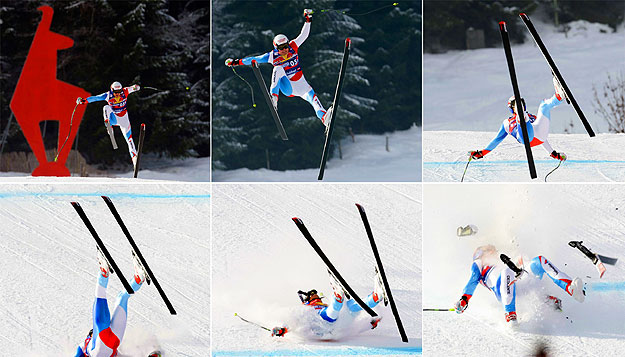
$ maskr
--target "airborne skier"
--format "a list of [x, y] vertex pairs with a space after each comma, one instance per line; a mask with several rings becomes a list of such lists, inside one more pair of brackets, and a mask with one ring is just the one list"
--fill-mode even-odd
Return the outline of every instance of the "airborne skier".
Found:
[[[357, 303], [346, 293], [331, 273], [330, 275], [330, 284], [333, 290], [334, 296], [331, 304], [326, 304], [322, 302], [322, 298], [318, 294], [317, 290], [313, 289], [306, 292], [299, 290], [298, 295], [303, 305], [312, 308], [327, 324], [332, 324], [338, 320], [340, 311], [345, 304], [351, 313], [356, 314], [363, 310], [361, 306]], [[382, 281], [378, 275], [376, 275], [373, 292], [363, 301], [371, 308], [377, 306], [380, 301], [384, 301], [385, 306], [387, 304], [387, 300]], [[288, 331], [288, 326], [273, 327], [272, 336], [280, 337], [285, 335]], [[371, 320], [371, 329], [376, 328], [381, 318], [378, 317]]]
[[[122, 341], [126, 327], [127, 319], [127, 306], [130, 295], [124, 289], [119, 293], [111, 316], [108, 306], [106, 292], [109, 276], [112, 271], [106, 259], [98, 248], [98, 261], [100, 269], [95, 294], [95, 300], [93, 308], [93, 328], [88, 334], [83, 344], [77, 347], [75, 357], [111, 357], [117, 355], [117, 351]], [[134, 278], [130, 284], [133, 290], [137, 292], [146, 280], [147, 273], [136, 256], [133, 251]]]
[[[551, 157], [563, 161], [568, 157], [563, 153], [555, 152], [547, 140], [550, 124], [550, 111], [562, 103], [565, 98], [564, 91], [554, 76], [553, 81], [555, 90], [555, 94], [550, 99], [544, 99], [539, 106], [537, 116], [527, 112], [525, 102], [521, 97], [521, 105], [525, 114], [524, 117], [527, 124], [527, 130], [531, 148], [542, 144], [544, 149], [549, 153]], [[496, 148], [503, 139], [509, 134], [516, 139], [519, 143], [524, 144], [524, 141], [518, 115], [516, 111], [515, 97], [513, 96], [508, 99], [508, 107], [512, 115], [508, 118], [504, 120], [496, 136], [488, 145], [485, 149], [468, 152], [473, 159], [480, 159]]]
[[[466, 310], [476, 288], [479, 283], [491, 290], [502, 304], [505, 312], [506, 321], [513, 324], [517, 324], [516, 304], [516, 295], [517, 277], [514, 271], [500, 261], [496, 248], [491, 245], [477, 247], [473, 255], [473, 262], [471, 266], [471, 277], [463, 290], [461, 298], [455, 303], [455, 310], [459, 315]], [[585, 300], [585, 289], [580, 278], [571, 279], [568, 275], [558, 269], [543, 256], [537, 256], [531, 260], [530, 269], [534, 276], [541, 280], [545, 272], [553, 282], [580, 303]], [[560, 308], [561, 300], [553, 296], [546, 296], [547, 302], [554, 304], [556, 308]]]
[[119, 126], [121, 129], [126, 139], [130, 156], [134, 166], [136, 166], [137, 154], [132, 136], [131, 126], [129, 120], [127, 110], [127, 99], [130, 93], [140, 90], [140, 86], [135, 84], [129, 87], [122, 87], [121, 82], [113, 82], [110, 87], [110, 91], [101, 94], [96, 96], [91, 96], [87, 98], [77, 98], [77, 104], [84, 104], [99, 101], [105, 101], [109, 103], [103, 107], [103, 112], [104, 122], [108, 130], [112, 126]]
[[332, 110], [332, 106], [327, 112], [324, 108], [314, 90], [308, 83], [305, 78], [298, 57], [298, 51], [301, 46], [309, 35], [313, 11], [310, 9], [304, 9], [305, 22], [300, 33], [294, 40], [290, 41], [285, 35], [281, 34], [276, 35], [273, 40], [274, 49], [262, 55], [248, 57], [241, 59], [236, 59], [228, 58], [225, 62], [225, 66], [251, 65], [253, 60], [259, 63], [270, 63], [274, 66], [270, 91], [272, 103], [277, 112], [278, 99], [280, 92], [287, 96], [299, 96], [311, 104], [317, 116], [327, 128], [329, 124]]

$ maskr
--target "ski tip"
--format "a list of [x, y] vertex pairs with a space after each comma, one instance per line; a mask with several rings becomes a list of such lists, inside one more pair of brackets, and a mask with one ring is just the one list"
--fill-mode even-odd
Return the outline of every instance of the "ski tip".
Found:
[[501, 26], [505, 27], [506, 23], [505, 21], [501, 21], [499, 22], [500, 28]]
[[77, 202], [72, 201], [71, 204], [73, 206], [79, 206], [81, 205]]
[[526, 13], [520, 13], [519, 16], [523, 17], [527, 17]]
[[347, 44], [351, 43], [351, 39], [349, 38], [350, 37], [346, 38], [346, 44]]
[[297, 217], [293, 217], [292, 220], [297, 223], [302, 221], [301, 220], [301, 219]]
[[141, 129], [144, 130], [145, 128], [145, 123], [142, 123], [141, 125]]

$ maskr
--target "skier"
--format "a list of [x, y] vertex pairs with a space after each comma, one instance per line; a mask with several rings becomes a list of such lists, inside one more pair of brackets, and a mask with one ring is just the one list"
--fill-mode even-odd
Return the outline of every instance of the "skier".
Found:
[[77, 98], [77, 104], [82, 104], [100, 101], [106, 101], [109, 103], [103, 107], [103, 112], [104, 122], [107, 127], [114, 126], [119, 126], [124, 134], [127, 141], [129, 153], [134, 166], [136, 166], [137, 152], [132, 137], [131, 127], [128, 116], [127, 109], [127, 99], [130, 93], [140, 90], [140, 86], [135, 84], [129, 87], [122, 87], [121, 83], [116, 81], [111, 84], [109, 91], [96, 96], [91, 96], [87, 98]]
[[[455, 310], [459, 315], [466, 310], [470, 299], [479, 283], [491, 290], [502, 304], [505, 312], [506, 322], [516, 324], [517, 320], [515, 303], [516, 299], [516, 286], [517, 278], [514, 272], [499, 259], [499, 254], [493, 245], [479, 246], [474, 253], [471, 268], [471, 276], [462, 293], [462, 297], [455, 303]], [[546, 273], [553, 282], [580, 303], [585, 300], [585, 289], [582, 281], [579, 277], [571, 280], [569, 276], [555, 267], [552, 263], [542, 256], [537, 256], [531, 260], [530, 269], [539, 280]], [[561, 300], [553, 296], [548, 296], [547, 301], [553, 303], [557, 309], [561, 307]]]
[[[563, 153], [558, 153], [552, 148], [547, 139], [549, 132], [550, 120], [550, 111], [562, 103], [565, 96], [561, 86], [554, 76], [553, 81], [555, 93], [550, 99], [544, 99], [539, 106], [538, 111], [538, 116], [531, 114], [526, 111], [525, 101], [521, 97], [521, 104], [525, 113], [525, 121], [532, 125], [527, 125], [528, 136], [530, 139], [530, 146], [533, 147], [542, 144], [551, 157], [563, 161], [568, 157]], [[514, 137], [519, 143], [524, 144], [524, 140], [522, 135], [522, 131], [516, 109], [515, 96], [510, 96], [508, 103], [508, 108], [512, 114], [509, 118], [504, 120], [498, 133], [485, 149], [481, 150], [471, 151], [469, 153], [472, 159], [480, 159], [496, 148], [499, 143], [508, 135]]]
[[284, 34], [279, 34], [273, 38], [274, 50], [263, 55], [247, 57], [242, 59], [236, 59], [228, 58], [225, 62], [226, 66], [251, 65], [254, 59], [258, 63], [270, 63], [274, 66], [270, 91], [272, 102], [276, 112], [280, 92], [287, 96], [298, 96], [309, 102], [312, 106], [317, 116], [328, 129], [332, 110], [332, 106], [326, 111], [312, 88], [305, 79], [298, 57], [298, 50], [309, 35], [313, 11], [305, 8], [304, 13], [305, 21], [299, 36], [290, 42]]
[[[328, 305], [323, 303], [321, 298], [315, 289], [306, 292], [299, 290], [298, 295], [303, 305], [310, 307], [325, 321], [331, 324], [337, 321], [341, 310], [345, 304], [351, 313], [355, 314], [363, 310], [339, 284], [334, 276], [330, 272], [330, 284], [333, 290], [334, 296], [332, 303]], [[381, 280], [377, 274], [374, 283], [374, 290], [364, 301], [369, 308], [374, 308], [382, 300], [386, 306], [388, 302]], [[288, 326], [274, 327], [272, 331], [272, 336], [280, 337], [285, 335], [288, 331]], [[380, 320], [379, 316], [371, 321], [371, 329], [376, 328]]]
[[[98, 248], [98, 261], [100, 269], [100, 274], [97, 281], [93, 311], [93, 328], [88, 334], [83, 345], [77, 347], [75, 357], [111, 357], [117, 355], [117, 350], [120, 345], [123, 338], [126, 327], [127, 317], [127, 307], [129, 295], [124, 289], [119, 293], [112, 314], [109, 311], [106, 295], [106, 290], [111, 269], [106, 259]], [[133, 251], [134, 278], [130, 284], [134, 292], [138, 291], [146, 279], [147, 274]]]

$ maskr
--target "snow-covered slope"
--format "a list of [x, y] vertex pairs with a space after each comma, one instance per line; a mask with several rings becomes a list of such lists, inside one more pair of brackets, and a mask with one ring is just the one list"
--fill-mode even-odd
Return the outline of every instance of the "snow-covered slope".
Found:
[[[212, 276], [213, 356], [281, 355], [298, 356], [386, 355], [419, 354], [421, 344], [421, 237], [421, 188], [416, 185], [386, 184], [332, 184], [247, 185], [213, 184], [213, 265]], [[301, 218], [316, 241], [346, 280], [363, 299], [372, 291], [375, 261], [355, 203], [359, 203], [365, 207], [388, 279], [410, 342], [402, 343], [389, 307], [378, 306], [374, 310], [384, 318], [376, 330], [367, 328], [368, 318], [361, 312], [355, 322], [344, 307], [331, 340], [320, 340], [311, 337], [306, 331], [309, 325], [322, 324], [321, 319], [301, 304], [296, 294], [298, 290], [318, 289], [329, 299], [332, 295], [325, 266], [290, 218], [297, 216]], [[234, 313], [270, 328], [286, 323], [292, 331], [284, 338], [272, 338], [269, 332], [239, 320]]]
[[[421, 180], [421, 127], [414, 126], [407, 130], [381, 135], [356, 135], [354, 144], [349, 137], [342, 141], [343, 159], [339, 159], [337, 154], [327, 164], [323, 181], [354, 182], [413, 182]], [[269, 182], [274, 181], [286, 182], [305, 181], [317, 181], [318, 168], [313, 169], [280, 171], [275, 171], [264, 169], [253, 170], [241, 169], [226, 171], [213, 170], [213, 181], [217, 182], [224, 181], [252, 182], [257, 181]], [[386, 136], [389, 136], [389, 152], [385, 148]], [[322, 156], [319, 152], [319, 161]]]
[[[503, 119], [508, 117], [507, 101], [512, 92], [507, 64], [502, 47], [465, 51], [453, 51], [443, 54], [424, 54], [424, 130], [444, 130], [497, 131]], [[593, 97], [593, 85], [599, 89], [607, 79], [608, 74], [614, 75], [625, 70], [625, 29], [622, 25], [615, 34], [608, 26], [579, 21], [568, 24], [572, 27], [567, 34], [556, 32], [553, 26], [535, 22], [536, 28], [569, 87], [596, 133], [607, 132], [607, 122], [595, 113], [592, 105]], [[552, 77], [547, 63], [528, 32], [525, 44], [511, 46], [521, 95], [525, 99], [529, 113], [535, 113], [540, 101], [553, 95]], [[564, 133], [565, 128], [574, 133], [585, 133], [584, 127], [571, 105], [562, 105], [552, 112], [551, 133]]]
[[[592, 138], [585, 134], [553, 134], [548, 137], [552, 147], [559, 152], [564, 152], [568, 158], [558, 169], [548, 176], [548, 182], [564, 181], [569, 182], [601, 182], [610, 181], [625, 182], [625, 159], [622, 154], [625, 147], [625, 134], [598, 134]], [[424, 149], [423, 165], [424, 181], [446, 181], [459, 182], [467, 163], [469, 150], [483, 149], [497, 133], [490, 132], [443, 131], [426, 131], [423, 135]], [[531, 181], [524, 147], [509, 136], [493, 151], [480, 160], [472, 160], [466, 172], [465, 181]], [[532, 149], [538, 177], [535, 181], [543, 182], [546, 175], [557, 166], [558, 162], [550, 157], [541, 145]]]
[[[572, 277], [581, 277], [587, 284], [586, 302], [580, 304], [559, 288], [546, 276], [539, 280], [531, 276], [521, 280], [517, 288], [517, 312], [520, 324], [516, 331], [506, 326], [502, 307], [493, 294], [483, 287], [478, 286], [466, 312], [461, 315], [451, 312], [424, 312], [423, 325], [424, 355], [493, 356], [513, 356], [532, 355], [540, 342], [546, 345], [550, 356], [600, 356], [621, 355], [625, 345], [625, 246], [625, 185], [586, 184], [512, 185], [475, 184], [471, 185], [429, 185], [424, 186], [423, 302], [424, 308], [450, 308], [462, 296], [462, 290], [469, 278], [473, 251], [477, 246], [493, 243], [500, 251], [512, 257], [523, 256], [525, 261], [539, 255], [545, 256], [557, 267]], [[608, 266], [602, 280], [589, 259], [566, 244], [572, 240], [580, 240], [594, 252], [620, 259], [615, 266]], [[456, 227], [474, 223], [479, 229], [478, 235], [460, 238], [456, 236]], [[556, 312], [543, 302], [547, 293], [562, 298], [563, 312]]]
[[[121, 356], [146, 356], [156, 345], [171, 356], [207, 356], [210, 350], [209, 271], [210, 264], [209, 233], [209, 185], [135, 185], [113, 184], [109, 181], [99, 185], [61, 184], [0, 184], [0, 341], [3, 356], [68, 356], [73, 354], [92, 326], [92, 309], [97, 276], [99, 272], [94, 240], [69, 202], [79, 202], [125, 276], [129, 280], [133, 274], [130, 245], [100, 195], [109, 195], [178, 314], [171, 316], [154, 286], [145, 284], [128, 302], [128, 326], [119, 351]], [[108, 290], [109, 307], [113, 306], [116, 295], [123, 287], [114, 273], [110, 278]]]

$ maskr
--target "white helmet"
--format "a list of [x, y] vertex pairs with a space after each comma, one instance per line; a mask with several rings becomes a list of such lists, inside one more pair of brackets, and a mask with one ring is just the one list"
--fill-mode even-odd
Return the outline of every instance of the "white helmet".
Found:
[[[515, 111], [515, 97], [514, 95], [509, 98], [507, 105], [511, 113], [514, 113]], [[521, 102], [524, 112], [526, 109], [526, 107], [525, 102], [523, 98], [521, 98]]]
[[279, 34], [274, 37], [273, 42], [274, 48], [278, 49], [278, 46], [284, 45], [289, 43], [289, 42], [288, 38], [284, 35], [283, 34]]
[[122, 91], [123, 87], [122, 87], [121, 83], [116, 81], [111, 84], [110, 88], [112, 92], [118, 92]]

